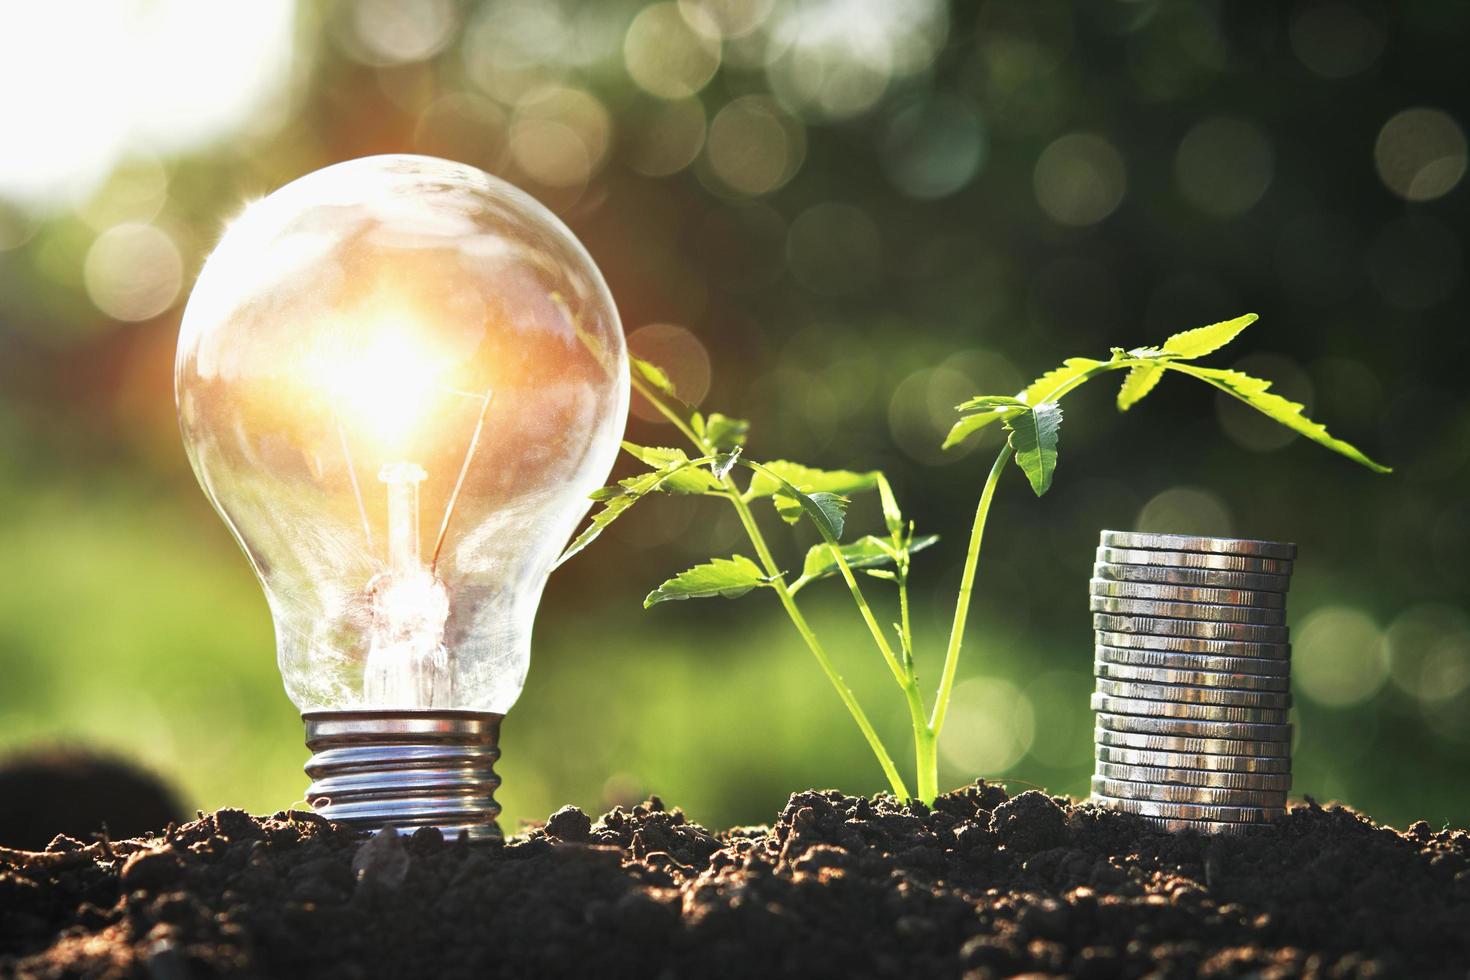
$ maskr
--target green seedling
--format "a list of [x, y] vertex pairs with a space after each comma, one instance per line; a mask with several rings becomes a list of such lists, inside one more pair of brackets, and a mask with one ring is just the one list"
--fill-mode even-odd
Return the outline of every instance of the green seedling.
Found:
[[[896, 797], [932, 803], [938, 792], [937, 744], [952, 695], [989, 509], [1007, 461], [1013, 459], [1038, 497], [1050, 488], [1057, 466], [1062, 397], [1104, 372], [1127, 371], [1116, 402], [1124, 412], [1148, 395], [1165, 375], [1174, 372], [1209, 384], [1302, 435], [1379, 473], [1389, 471], [1305, 416], [1300, 405], [1269, 392], [1270, 383], [1238, 372], [1198, 366], [1193, 361], [1228, 344], [1256, 319], [1254, 314], [1173, 335], [1160, 346], [1113, 351], [1107, 360], [1072, 357], [1013, 396], [979, 395], [956, 407], [960, 416], [943, 444], [951, 448], [998, 422], [1009, 433], [983, 484], [972, 525], [950, 633], [932, 707], [926, 707], [915, 662], [908, 589], [912, 557], [938, 540], [935, 535], [920, 535], [904, 515], [886, 477], [879, 471], [820, 470], [789, 461], [755, 462], [744, 454], [750, 424], [718, 413], [705, 415], [683, 401], [662, 369], [635, 358], [631, 368], [633, 386], [682, 434], [694, 451], [623, 444], [627, 451], [650, 469], [592, 495], [604, 504], [558, 562], [574, 556], [639, 500], [654, 493], [714, 496], [734, 509], [756, 556], [717, 557], [667, 580], [645, 598], [645, 608], [673, 600], [714, 597], [732, 598], [762, 590], [772, 591], [870, 746]], [[915, 792], [911, 793], [887, 749], [798, 605], [797, 597], [808, 585], [840, 577], [907, 704], [914, 736]], [[752, 508], [767, 501], [787, 524], [809, 519], [822, 539], [805, 554], [799, 573], [792, 575], [778, 565]], [[878, 492], [885, 527], [843, 544], [846, 508], [852, 494]], [[897, 591], [898, 617], [890, 635], [880, 624], [859, 583], [859, 576], [888, 582]], [[748, 473], [743, 487], [735, 472]]]

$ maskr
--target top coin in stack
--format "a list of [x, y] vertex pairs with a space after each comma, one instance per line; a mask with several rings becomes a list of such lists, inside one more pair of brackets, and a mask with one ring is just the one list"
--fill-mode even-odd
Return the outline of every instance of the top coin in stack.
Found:
[[1217, 554], [1251, 556], [1270, 559], [1295, 560], [1298, 547], [1293, 543], [1256, 540], [1142, 532], [1104, 531], [1100, 534], [1100, 544], [1110, 547], [1185, 552], [1203, 552]]

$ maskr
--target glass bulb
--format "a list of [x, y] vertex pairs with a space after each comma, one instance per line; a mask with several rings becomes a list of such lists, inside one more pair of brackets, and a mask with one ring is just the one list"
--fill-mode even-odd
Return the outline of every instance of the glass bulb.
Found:
[[474, 168], [428, 157], [378, 156], [337, 164], [300, 178], [248, 207], [228, 229], [198, 278], [184, 315], [174, 375], [183, 438], [202, 487], [241, 545], [261, 581], [274, 621], [279, 663], [289, 697], [307, 715], [356, 712], [362, 717], [452, 717], [454, 711], [500, 716], [516, 701], [527, 675], [532, 622], [549, 570], [613, 464], [629, 398], [623, 333], [607, 285], [587, 253], [560, 221], [528, 195]]

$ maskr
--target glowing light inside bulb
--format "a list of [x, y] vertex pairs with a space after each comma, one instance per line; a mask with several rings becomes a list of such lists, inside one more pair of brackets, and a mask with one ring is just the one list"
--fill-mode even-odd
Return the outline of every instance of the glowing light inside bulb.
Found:
[[438, 396], [443, 392], [442, 383], [448, 367], [445, 357], [425, 344], [422, 334], [399, 319], [386, 317], [364, 329], [343, 331], [342, 342], [333, 350], [311, 360], [308, 381], [326, 393], [341, 420], [386, 446], [402, 446], [426, 421]]

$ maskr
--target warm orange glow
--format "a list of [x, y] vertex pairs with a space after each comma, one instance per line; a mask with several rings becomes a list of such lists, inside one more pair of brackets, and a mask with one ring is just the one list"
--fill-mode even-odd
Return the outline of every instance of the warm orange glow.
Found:
[[424, 343], [425, 333], [400, 314], [386, 313], [365, 324], [344, 325], [336, 343], [305, 362], [303, 381], [327, 394], [341, 422], [386, 448], [407, 449], [411, 437], [430, 421], [434, 405], [440, 395], [448, 365], [446, 356]]

